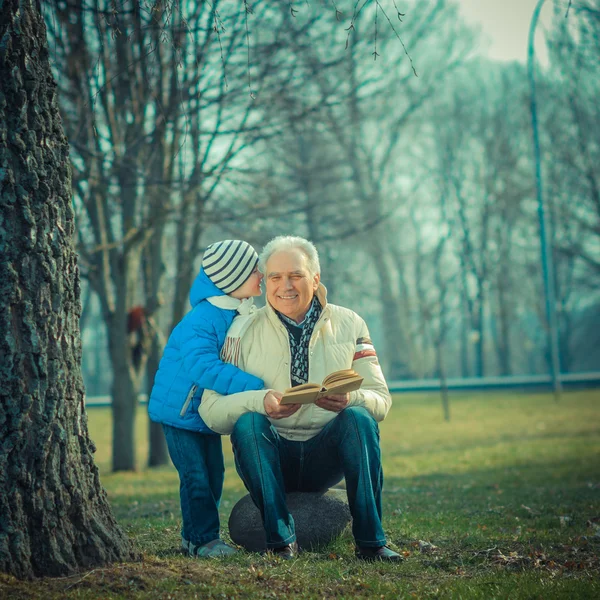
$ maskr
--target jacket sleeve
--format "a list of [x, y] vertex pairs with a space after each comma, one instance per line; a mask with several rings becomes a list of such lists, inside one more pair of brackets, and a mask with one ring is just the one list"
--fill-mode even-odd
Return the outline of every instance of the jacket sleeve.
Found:
[[378, 422], [385, 418], [391, 406], [392, 399], [367, 328], [366, 323], [358, 316], [358, 323], [354, 358], [351, 367], [364, 378], [363, 384], [359, 390], [350, 393], [349, 406], [364, 406]]
[[249, 390], [261, 390], [264, 386], [264, 382], [257, 377], [243, 371], [234, 365], [223, 362], [220, 358], [221, 349], [212, 323], [203, 319], [198, 319], [191, 328], [182, 333], [181, 352], [183, 359], [183, 366], [190, 377], [200, 388], [212, 390], [224, 395], [233, 394]]
[[230, 395], [225, 397], [207, 388], [203, 394], [201, 403], [199, 409], [199, 414], [208, 427], [217, 433], [226, 435], [231, 433], [236, 422], [242, 415], [248, 412], [254, 412], [262, 414], [266, 416], [266, 412], [264, 408], [264, 397], [268, 390], [252, 391], [248, 391]]

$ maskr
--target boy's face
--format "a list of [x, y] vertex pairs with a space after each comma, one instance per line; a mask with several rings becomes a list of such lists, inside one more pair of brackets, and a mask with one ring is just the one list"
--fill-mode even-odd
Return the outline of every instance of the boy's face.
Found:
[[262, 292], [261, 283], [263, 276], [258, 270], [256, 266], [255, 269], [244, 283], [238, 288], [229, 294], [232, 298], [243, 299], [255, 296], [260, 296]]

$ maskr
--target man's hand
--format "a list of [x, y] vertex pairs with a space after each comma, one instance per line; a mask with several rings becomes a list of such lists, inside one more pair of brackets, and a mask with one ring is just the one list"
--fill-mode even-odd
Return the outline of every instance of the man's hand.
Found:
[[316, 405], [323, 409], [338, 413], [345, 409], [349, 402], [349, 393], [344, 394], [334, 394], [321, 398], [315, 402]]
[[301, 404], [291, 404], [281, 405], [280, 400], [284, 394], [276, 391], [268, 391], [264, 398], [264, 407], [268, 416], [273, 419], [279, 419], [288, 417], [295, 413], [300, 408]]

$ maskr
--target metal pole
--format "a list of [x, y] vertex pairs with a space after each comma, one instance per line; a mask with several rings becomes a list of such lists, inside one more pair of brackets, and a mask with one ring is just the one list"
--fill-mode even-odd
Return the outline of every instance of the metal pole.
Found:
[[528, 73], [531, 95], [530, 105], [535, 163], [535, 172], [541, 252], [542, 270], [544, 283], [548, 339], [551, 356], [550, 367], [555, 399], [559, 401], [562, 390], [560, 376], [560, 356], [558, 327], [557, 323], [554, 274], [552, 249], [548, 243], [548, 221], [544, 205], [541, 166], [541, 155], [539, 138], [535, 81], [535, 67], [534, 44], [535, 32], [542, 6], [546, 0], [539, 0], [533, 13], [530, 27], [528, 45]]

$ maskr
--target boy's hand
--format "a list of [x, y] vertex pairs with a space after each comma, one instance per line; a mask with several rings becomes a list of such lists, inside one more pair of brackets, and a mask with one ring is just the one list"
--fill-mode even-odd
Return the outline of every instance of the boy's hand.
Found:
[[288, 417], [295, 413], [300, 408], [301, 404], [291, 404], [281, 405], [280, 401], [283, 395], [282, 393], [275, 391], [268, 391], [264, 398], [264, 407], [267, 414], [270, 418], [279, 419]]

